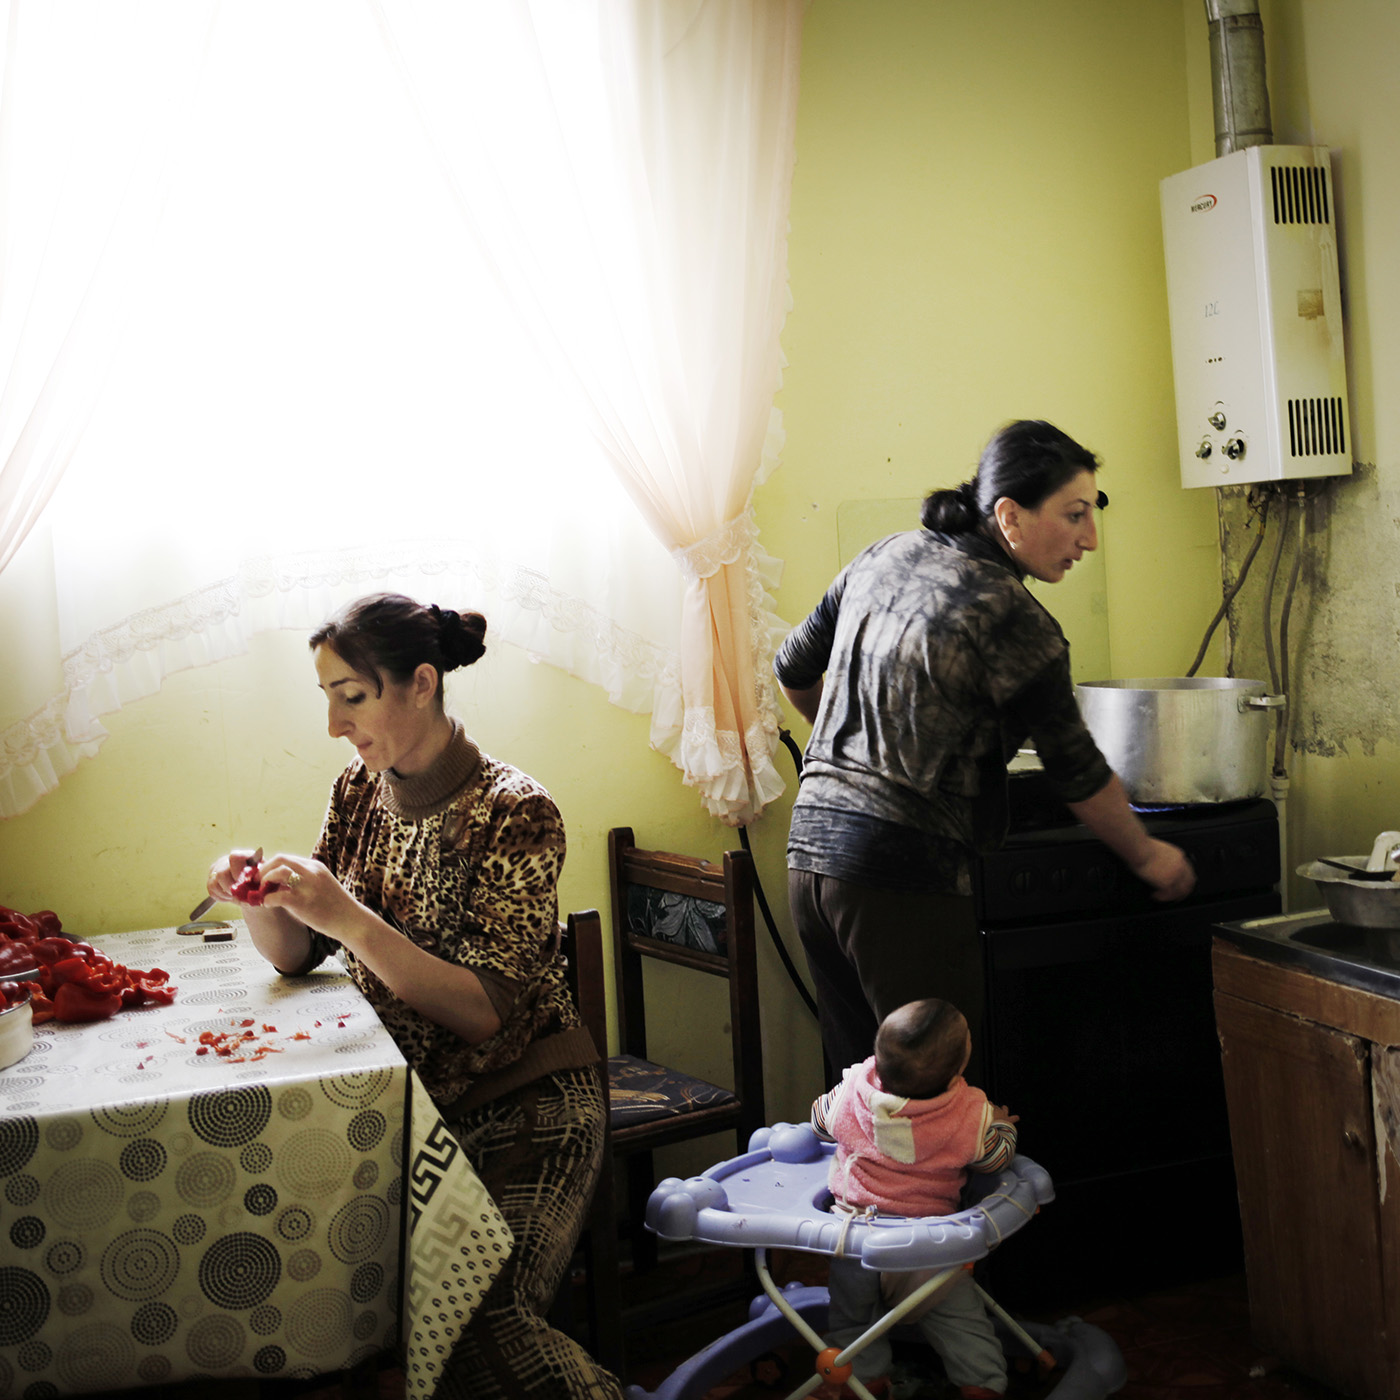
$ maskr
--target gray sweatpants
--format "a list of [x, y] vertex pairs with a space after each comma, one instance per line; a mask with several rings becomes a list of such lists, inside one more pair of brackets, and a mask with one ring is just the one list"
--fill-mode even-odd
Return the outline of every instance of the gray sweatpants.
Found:
[[[1006, 1360], [989, 1316], [966, 1271], [961, 1272], [914, 1321], [924, 1339], [941, 1357], [948, 1380], [957, 1386], [979, 1386], [1002, 1395], [1007, 1387]], [[826, 1338], [829, 1345], [845, 1348], [889, 1310], [881, 1295], [881, 1273], [867, 1269], [856, 1259], [832, 1259], [829, 1278], [830, 1305]], [[889, 1373], [892, 1355], [888, 1332], [862, 1350], [852, 1362], [855, 1375], [865, 1383]]]

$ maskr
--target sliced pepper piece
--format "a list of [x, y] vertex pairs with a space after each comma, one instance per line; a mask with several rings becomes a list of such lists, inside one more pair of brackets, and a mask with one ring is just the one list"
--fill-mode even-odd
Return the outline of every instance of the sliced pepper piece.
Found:
[[92, 1022], [109, 1018], [122, 1008], [120, 993], [69, 980], [58, 987], [53, 999], [53, 1013], [55, 1019], [68, 1023]]

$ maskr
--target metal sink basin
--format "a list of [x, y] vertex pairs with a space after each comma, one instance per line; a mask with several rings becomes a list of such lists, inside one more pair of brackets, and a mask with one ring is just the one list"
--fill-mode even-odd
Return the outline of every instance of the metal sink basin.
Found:
[[1288, 936], [1292, 942], [1324, 951], [1362, 959], [1380, 966], [1390, 967], [1400, 970], [1400, 929], [1368, 928], [1331, 922], [1308, 925], [1290, 932]]
[[1345, 985], [1400, 1000], [1400, 929], [1370, 928], [1335, 922], [1326, 909], [1314, 910], [1217, 925], [1214, 932], [1247, 953], [1265, 960], [1294, 965]]

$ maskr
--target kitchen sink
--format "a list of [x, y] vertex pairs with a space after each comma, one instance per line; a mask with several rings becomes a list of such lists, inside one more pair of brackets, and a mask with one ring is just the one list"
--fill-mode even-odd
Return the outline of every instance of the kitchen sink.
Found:
[[1400, 930], [1367, 928], [1330, 922], [1306, 925], [1289, 933], [1291, 941], [1324, 951], [1355, 956], [1383, 965], [1400, 969]]
[[1394, 999], [1400, 999], [1400, 929], [1374, 929], [1335, 922], [1326, 908], [1217, 925], [1214, 931], [1246, 952], [1265, 960], [1300, 966], [1335, 981]]

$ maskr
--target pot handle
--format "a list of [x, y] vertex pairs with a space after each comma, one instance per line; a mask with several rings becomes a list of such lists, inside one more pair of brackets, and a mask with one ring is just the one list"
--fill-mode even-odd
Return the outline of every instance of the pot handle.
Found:
[[1245, 695], [1240, 698], [1239, 709], [1241, 713], [1251, 709], [1258, 710], [1270, 710], [1279, 709], [1285, 706], [1287, 702], [1286, 695], [1279, 694], [1258, 696]]

